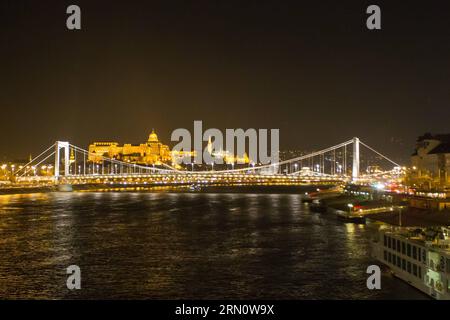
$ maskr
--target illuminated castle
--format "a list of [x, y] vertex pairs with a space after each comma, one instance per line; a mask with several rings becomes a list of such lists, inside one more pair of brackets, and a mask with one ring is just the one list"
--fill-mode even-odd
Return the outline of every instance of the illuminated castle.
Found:
[[159, 164], [172, 161], [172, 155], [170, 151], [169, 146], [159, 142], [157, 134], [152, 130], [147, 142], [138, 145], [126, 144], [120, 147], [118, 142], [95, 142], [89, 146], [89, 156], [88, 160], [98, 163], [102, 161], [103, 157], [110, 158], [132, 163], [145, 164]]
[[220, 159], [224, 162], [222, 163], [231, 164], [239, 163], [244, 164], [249, 164], [250, 160], [246, 152], [241, 156], [243, 157], [236, 156], [232, 153], [226, 150], [216, 150], [218, 151], [213, 150], [213, 145], [211, 139], [211, 137], [208, 138], [207, 150], [210, 155], [215, 159]]
[[[190, 158], [195, 157], [196, 151], [171, 151], [169, 146], [160, 142], [156, 133], [152, 130], [147, 142], [137, 145], [127, 144], [121, 145], [117, 142], [95, 142], [89, 145], [88, 151], [89, 151], [88, 161], [96, 163], [101, 163], [106, 158], [111, 158], [126, 162], [147, 165], [159, 165], [163, 163], [170, 163], [177, 168], [180, 168], [179, 164], [184, 157]], [[235, 156], [231, 153], [223, 150], [213, 151], [211, 139], [209, 139], [207, 149], [214, 159], [222, 159], [226, 164], [243, 163], [248, 164], [250, 160], [245, 152], [241, 157]], [[71, 153], [71, 162], [73, 157]]]

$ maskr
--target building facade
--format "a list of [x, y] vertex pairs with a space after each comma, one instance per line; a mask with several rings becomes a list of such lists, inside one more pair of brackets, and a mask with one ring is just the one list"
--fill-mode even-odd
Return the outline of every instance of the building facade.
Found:
[[418, 188], [425, 189], [445, 189], [450, 187], [450, 134], [433, 135], [428, 133], [418, 138], [415, 153], [411, 156], [412, 172], [410, 178], [412, 183], [414, 183]]
[[101, 163], [104, 157], [111, 158], [126, 162], [149, 165], [167, 163], [172, 162], [172, 155], [169, 146], [160, 142], [157, 135], [153, 130], [148, 139], [147, 142], [139, 144], [140, 145], [125, 144], [121, 146], [118, 142], [95, 142], [89, 145], [89, 156], [88, 160], [97, 163]]
[[[138, 145], [128, 144], [121, 145], [117, 142], [95, 142], [89, 145], [88, 149], [89, 153], [88, 160], [95, 163], [100, 163], [106, 158], [110, 158], [126, 162], [147, 165], [159, 165], [164, 163], [169, 164], [180, 170], [183, 161], [187, 164], [192, 164], [196, 155], [196, 151], [188, 150], [170, 150], [169, 146], [160, 142], [156, 133], [153, 130], [147, 141]], [[211, 139], [208, 139], [207, 151], [215, 161], [220, 160], [220, 162], [226, 164], [249, 164], [251, 161], [245, 152], [242, 156], [236, 156], [228, 151], [218, 150], [213, 150]]]
[[215, 161], [218, 161], [219, 163], [232, 164], [249, 164], [251, 161], [248, 156], [246, 152], [244, 152], [242, 156], [238, 156], [231, 152], [227, 150], [214, 150], [212, 140], [211, 142], [211, 137], [208, 137], [207, 151]]

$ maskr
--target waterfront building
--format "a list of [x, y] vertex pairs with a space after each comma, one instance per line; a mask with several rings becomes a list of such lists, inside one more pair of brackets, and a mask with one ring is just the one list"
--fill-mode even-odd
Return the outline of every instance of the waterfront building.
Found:
[[133, 163], [150, 165], [166, 163], [172, 162], [172, 155], [169, 146], [160, 142], [157, 135], [153, 129], [148, 138], [147, 142], [136, 145], [130, 144], [119, 145], [119, 142], [95, 142], [89, 145], [89, 156], [88, 160], [97, 163], [101, 163], [104, 157], [116, 159], [122, 161]]
[[411, 158], [412, 170], [410, 177], [410, 181], [419, 189], [439, 189], [444, 190], [450, 186], [450, 134], [441, 134], [433, 135], [429, 133], [419, 137], [417, 141], [416, 149]]
[[450, 190], [443, 191], [435, 190], [434, 191], [428, 190], [416, 190], [413, 195], [409, 197], [408, 202], [410, 207], [413, 207], [423, 209], [440, 211], [445, 210], [450, 210]]
[[411, 157], [411, 168], [405, 182], [414, 189], [414, 194], [409, 197], [409, 206], [422, 209], [433, 210], [443, 210], [450, 209], [450, 134], [443, 134], [433, 135], [428, 133], [418, 137], [415, 151]]

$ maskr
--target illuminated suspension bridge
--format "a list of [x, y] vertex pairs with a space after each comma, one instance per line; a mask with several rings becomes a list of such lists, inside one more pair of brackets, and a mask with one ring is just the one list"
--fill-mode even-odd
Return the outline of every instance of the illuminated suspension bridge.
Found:
[[[117, 159], [100, 156], [101, 160], [93, 162], [89, 160], [90, 152], [67, 142], [58, 141], [49, 147], [14, 173], [14, 182], [18, 184], [67, 184], [71, 185], [84, 184], [147, 184], [151, 185], [166, 184], [251, 184], [255, 185], [278, 184], [332, 183], [341, 182], [368, 183], [398, 179], [405, 173], [399, 165], [363, 142], [357, 137], [339, 144], [298, 157], [264, 165], [251, 164], [244, 168], [216, 170], [212, 167], [208, 169], [194, 170], [194, 166], [181, 169], [163, 163], [158, 165], [145, 165], [121, 161]], [[366, 161], [362, 169], [361, 147], [365, 148], [376, 157], [372, 158], [387, 163], [383, 171], [379, 165], [375, 166], [372, 161]], [[51, 173], [44, 174], [36, 169], [43, 166], [51, 162], [52, 169]], [[95, 154], [97, 160], [99, 155]]]

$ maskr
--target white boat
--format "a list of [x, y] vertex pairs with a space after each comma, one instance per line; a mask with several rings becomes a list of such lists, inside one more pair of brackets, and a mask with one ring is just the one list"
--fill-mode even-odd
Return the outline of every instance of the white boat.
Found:
[[439, 300], [450, 300], [450, 230], [446, 228], [423, 229], [413, 228], [400, 228], [396, 229], [380, 229], [374, 252], [376, 258], [389, 267], [393, 274], [428, 295]]

